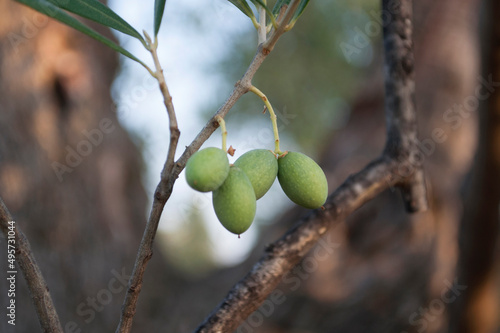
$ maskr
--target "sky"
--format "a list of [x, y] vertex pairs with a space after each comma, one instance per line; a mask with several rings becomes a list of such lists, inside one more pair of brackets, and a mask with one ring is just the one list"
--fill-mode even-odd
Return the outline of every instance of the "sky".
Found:
[[[227, 96], [223, 97], [219, 90], [228, 88], [213, 68], [237, 38], [244, 38], [257, 47], [256, 32], [250, 20], [226, 0], [186, 0], [182, 1], [167, 1], [159, 37], [159, 56], [174, 104], [181, 134], [178, 146], [177, 157], [183, 152], [183, 148], [189, 144], [208, 119], [206, 114], [201, 114], [207, 104], [221, 105]], [[142, 147], [146, 170], [143, 181], [150, 199], [159, 180], [159, 176], [165, 160], [169, 142], [168, 119], [157, 84], [142, 66], [122, 57], [122, 71], [113, 85], [112, 94], [118, 106], [118, 116], [121, 123], [131, 134], [138, 145]], [[219, 264], [230, 265], [238, 263], [247, 256], [258, 236], [256, 223], [239, 238], [224, 229], [217, 220], [211, 204], [211, 193], [199, 193], [188, 187], [183, 171], [174, 187], [173, 193], [165, 208], [159, 227], [162, 232], [173, 233], [182, 227], [189, 210], [195, 207], [203, 214], [212, 245], [214, 257]], [[145, 30], [152, 36], [153, 22], [153, 0], [148, 7], [143, 2], [110, 0], [109, 6], [139, 31]], [[237, 154], [229, 160], [232, 162], [243, 153], [254, 148], [265, 148], [261, 145], [273, 132], [266, 128], [258, 129], [251, 127], [233, 133], [228, 127], [228, 143], [237, 148]], [[269, 222], [276, 213], [292, 205], [280, 190], [277, 180], [269, 193], [258, 201], [256, 220]], [[137, 40], [117, 33], [122, 46], [153, 67], [150, 55]], [[220, 146], [220, 129], [201, 147]]]

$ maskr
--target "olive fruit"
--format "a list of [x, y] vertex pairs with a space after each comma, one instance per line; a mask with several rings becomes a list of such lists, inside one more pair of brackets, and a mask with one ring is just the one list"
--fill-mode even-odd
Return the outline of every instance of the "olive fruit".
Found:
[[312, 209], [320, 207], [325, 203], [328, 193], [328, 186], [325, 174], [316, 162], [304, 154], [296, 152], [286, 152], [278, 157], [278, 179], [281, 186], [286, 195], [295, 203], [304, 207]]
[[186, 165], [186, 179], [188, 183], [192, 188], [201, 192], [205, 192], [214, 191], [222, 185], [229, 173], [229, 161], [226, 152], [221, 149], [213, 147], [209, 147], [197, 152], [191, 156]]
[[255, 192], [256, 199], [260, 198], [270, 189], [276, 178], [278, 171], [278, 163], [275, 154], [269, 150], [263, 149], [255, 149], [244, 154], [235, 161], [234, 165], [243, 170], [248, 177], [252, 185]]
[[216, 215], [223, 226], [229, 231], [238, 235], [246, 231], [252, 223], [256, 212], [256, 197], [251, 183], [246, 174], [239, 168], [235, 166], [231, 166], [228, 176], [224, 182], [218, 189], [213, 192], [213, 204]]

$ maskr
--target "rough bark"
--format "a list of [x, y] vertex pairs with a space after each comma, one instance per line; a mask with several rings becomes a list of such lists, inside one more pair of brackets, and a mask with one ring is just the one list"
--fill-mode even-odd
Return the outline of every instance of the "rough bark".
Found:
[[[427, 207], [427, 195], [422, 163], [414, 163], [422, 160], [421, 154], [418, 149], [411, 149], [416, 147], [417, 137], [417, 115], [415, 103], [415, 75], [414, 70], [415, 62], [413, 48], [413, 3], [409, 1], [382, 1], [382, 13], [390, 13], [391, 19], [383, 27], [384, 54], [385, 110], [387, 133], [387, 142], [385, 148], [385, 153], [400, 161], [408, 160], [412, 161], [411, 170], [406, 174], [396, 171], [396, 178], [411, 178], [400, 187], [407, 210], [411, 212], [425, 211]], [[403, 154], [414, 154], [409, 156]]]

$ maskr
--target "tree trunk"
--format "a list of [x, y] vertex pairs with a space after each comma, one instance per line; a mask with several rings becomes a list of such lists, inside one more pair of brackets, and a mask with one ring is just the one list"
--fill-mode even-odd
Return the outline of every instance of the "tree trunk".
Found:
[[471, 172], [471, 178], [468, 184], [464, 203], [465, 211], [461, 223], [460, 232], [458, 277], [467, 288], [462, 298], [456, 304], [453, 310], [450, 322], [450, 331], [465, 333], [489, 333], [497, 331], [499, 324], [498, 280], [499, 282], [498, 247], [500, 195], [500, 95], [498, 89], [500, 82], [500, 25], [498, 18], [500, 11], [500, 4], [496, 1], [484, 1], [482, 33], [482, 77], [490, 83], [482, 87], [476, 94], [480, 103], [479, 114], [479, 144], [474, 166]]

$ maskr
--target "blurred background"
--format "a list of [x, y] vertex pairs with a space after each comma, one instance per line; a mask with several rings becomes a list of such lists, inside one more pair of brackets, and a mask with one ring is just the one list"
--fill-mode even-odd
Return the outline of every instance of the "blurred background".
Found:
[[[414, 2], [414, 35], [416, 66], [416, 101], [419, 114], [419, 145], [424, 159], [431, 209], [425, 213], [407, 215], [397, 189], [388, 190], [331, 230], [303, 262], [284, 278], [276, 293], [239, 328], [237, 332], [475, 332], [498, 332], [498, 239], [500, 135], [498, 90], [500, 78], [498, 52], [500, 7], [492, 0], [435, 1], [423, 0]], [[156, 83], [141, 66], [116, 54], [95, 41], [12, 1], [0, 0], [0, 194], [29, 240], [52, 294], [65, 332], [109, 332], [115, 330], [127, 283], [168, 146], [168, 119]], [[304, 152], [320, 163], [328, 177], [330, 192], [380, 154], [385, 144], [382, 27], [380, 2], [372, 0], [342, 1], [312, 1], [293, 30], [283, 36], [252, 82], [267, 95], [277, 112], [283, 149]], [[154, 257], [148, 266], [134, 324], [134, 332], [192, 332], [261, 255], [266, 244], [271, 243], [308, 212], [291, 204], [277, 184], [258, 203], [256, 221], [240, 239], [226, 231], [217, 221], [211, 205], [211, 195], [198, 193], [188, 187], [182, 172], [161, 219]], [[258, 42], [252, 22], [226, 0], [167, 2], [160, 37], [160, 57], [175, 106], [181, 132], [178, 156], [229, 94], [252, 59]], [[250, 149], [274, 147], [271, 124], [260, 100], [247, 93], [227, 115], [228, 143], [237, 149], [233, 160]], [[18, 321], [15, 328], [0, 320], [0, 332], [39, 332], [39, 325], [21, 273], [18, 277]], [[108, 5], [138, 30], [152, 31], [153, 3], [109, 1]], [[152, 63], [140, 42], [89, 23], [146, 62]], [[0, 290], [6, 290], [6, 255], [0, 263]], [[220, 146], [220, 131], [216, 131], [203, 147]], [[1, 293], [0, 308], [7, 307], [6, 292]]]

